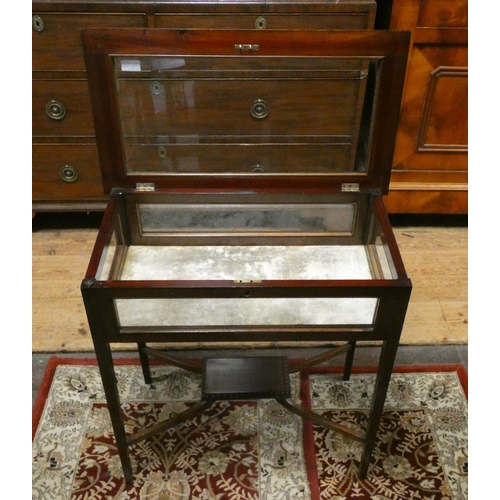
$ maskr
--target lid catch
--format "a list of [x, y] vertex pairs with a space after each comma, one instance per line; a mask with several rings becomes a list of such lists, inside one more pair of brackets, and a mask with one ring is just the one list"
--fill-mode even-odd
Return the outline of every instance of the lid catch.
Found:
[[344, 192], [359, 192], [360, 190], [360, 188], [359, 183], [342, 183], [341, 187], [341, 191]]
[[138, 191], [145, 192], [143, 191], [151, 192], [155, 190], [155, 184], [153, 183], [136, 183], [136, 191]]
[[240, 51], [255, 51], [259, 50], [260, 46], [257, 44], [235, 44], [235, 49]]

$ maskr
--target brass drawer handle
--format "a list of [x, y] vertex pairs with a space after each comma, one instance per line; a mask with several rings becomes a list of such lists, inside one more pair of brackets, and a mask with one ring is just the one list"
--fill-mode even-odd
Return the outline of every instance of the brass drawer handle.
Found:
[[257, 119], [261, 120], [267, 117], [269, 113], [269, 108], [268, 104], [263, 100], [261, 99], [257, 99], [255, 100], [254, 100], [250, 108], [250, 110], [251, 116]]
[[262, 165], [258, 164], [257, 164], [252, 167], [252, 172], [259, 173], [263, 173], [264, 171], [264, 167]]
[[258, 16], [255, 21], [255, 28], [258, 29], [265, 29], [267, 26], [267, 22], [266, 18], [262, 16]]
[[59, 174], [60, 174], [61, 179], [65, 182], [70, 183], [76, 182], [79, 176], [78, 172], [76, 168], [70, 165], [64, 165], [60, 170]]
[[42, 18], [38, 15], [33, 15], [32, 18], [32, 23], [33, 29], [37, 32], [42, 32], [44, 29], [44, 22]]
[[65, 117], [66, 113], [66, 109], [62, 103], [56, 100], [51, 100], [46, 106], [46, 113], [50, 119], [55, 120], [61, 120]]

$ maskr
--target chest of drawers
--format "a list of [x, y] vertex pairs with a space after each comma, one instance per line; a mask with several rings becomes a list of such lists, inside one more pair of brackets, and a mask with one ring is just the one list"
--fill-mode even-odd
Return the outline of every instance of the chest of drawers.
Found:
[[[104, 30], [82, 31], [104, 192], [111, 194], [82, 287], [82, 293], [126, 480], [134, 480], [127, 447], [201, 411], [218, 398], [273, 397], [288, 409], [363, 442], [360, 477], [366, 476], [411, 290], [382, 198], [387, 192], [409, 41], [406, 32], [347, 31], [211, 30]], [[200, 403], [183, 414], [130, 436], [125, 435], [110, 345], [137, 342], [147, 383], [151, 381], [147, 355], [166, 356], [146, 344], [215, 349], [228, 348], [240, 353], [230, 360], [211, 357], [204, 369], [205, 392]], [[349, 352], [346, 364], [347, 378], [357, 340], [381, 341], [382, 349], [371, 413], [365, 430], [337, 426], [289, 401], [285, 370], [299, 371], [337, 354]], [[296, 365], [277, 359], [259, 361], [258, 348], [300, 347], [327, 348], [326, 354]], [[261, 368], [277, 374], [278, 383], [269, 387], [259, 372]], [[168, 356], [167, 362], [200, 372], [199, 367]]]
[[257, 30], [282, 29], [371, 29], [374, 25], [376, 6], [375, 0], [344, 0], [337, 2], [318, 0], [311, 2], [297, 0], [286, 2], [246, 2], [222, 3], [210, 1], [191, 3], [175, 1], [152, 1], [128, 2], [113, 1], [85, 2], [70, 0], [33, 2], [32, 32], [33, 106], [33, 139], [32, 186], [33, 210], [38, 211], [103, 210], [107, 198], [103, 192], [80, 34], [80, 29], [99, 28], [245, 29]]

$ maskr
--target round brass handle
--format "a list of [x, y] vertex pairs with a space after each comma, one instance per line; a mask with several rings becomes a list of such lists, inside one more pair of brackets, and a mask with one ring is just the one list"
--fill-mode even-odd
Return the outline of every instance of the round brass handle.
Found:
[[255, 21], [255, 28], [258, 29], [265, 29], [267, 26], [267, 22], [266, 18], [262, 16], [258, 16]]
[[38, 15], [33, 15], [32, 18], [32, 23], [33, 29], [37, 32], [42, 32], [44, 29], [44, 22], [42, 18]]
[[46, 106], [45, 110], [49, 118], [56, 121], [61, 120], [65, 117], [66, 113], [66, 109], [62, 103], [56, 100], [51, 100]]
[[269, 108], [268, 104], [263, 100], [261, 99], [257, 99], [255, 100], [254, 100], [250, 108], [250, 110], [251, 116], [257, 119], [261, 120], [267, 117], [269, 113]]
[[59, 173], [61, 178], [64, 182], [71, 183], [77, 181], [79, 174], [78, 175], [78, 170], [74, 167], [70, 165], [66, 165], [62, 166]]

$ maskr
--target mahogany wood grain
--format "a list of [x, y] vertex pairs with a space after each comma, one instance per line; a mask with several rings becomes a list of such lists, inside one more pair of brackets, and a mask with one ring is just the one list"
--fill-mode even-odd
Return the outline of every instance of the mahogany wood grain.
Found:
[[191, 14], [156, 14], [154, 20], [154, 27], [162, 28], [189, 29], [195, 28], [200, 29], [255, 29], [260, 17], [264, 17], [266, 29], [282, 29], [286, 30], [299, 29], [305, 30], [316, 29], [344, 29], [351, 30], [371, 28], [372, 19], [369, 13], [364, 12], [347, 14], [332, 14], [328, 12], [317, 14], [310, 13], [284, 14], [267, 13], [265, 9], [261, 9], [263, 16], [258, 13], [251, 14], [213, 13], [209, 15]]
[[[85, 78], [75, 80], [66, 80], [56, 79], [42, 80], [38, 79], [33, 80], [32, 109], [32, 125], [34, 137], [47, 137], [70, 136], [91, 137], [93, 142], [95, 136], [87, 82]], [[46, 112], [46, 106], [54, 100], [64, 107], [64, 117], [60, 119], [53, 118]]]
[[468, 132], [468, 97], [467, 0], [394, 0], [390, 28], [412, 30], [412, 43], [394, 155], [392, 181], [389, 195], [386, 200], [388, 210], [392, 212], [442, 213], [455, 214], [468, 212], [467, 180], [468, 160], [467, 152]]
[[33, 12], [43, 18], [44, 28], [41, 32], [33, 31], [32, 42], [33, 51], [32, 62], [32, 70], [37, 71], [63, 71], [76, 70], [84, 72], [85, 68], [80, 37], [80, 30], [84, 28], [99, 28], [114, 27], [119, 28], [146, 27], [146, 16], [142, 14], [115, 14], [69, 13]]
[[[75, 199], [80, 201], [91, 199], [105, 200], [98, 163], [98, 153], [95, 143], [85, 144], [39, 143], [32, 146], [33, 159], [33, 168], [32, 181], [37, 201], [71, 200]], [[79, 174], [75, 182], [65, 182], [60, 175], [61, 168], [66, 165], [74, 167]]]

